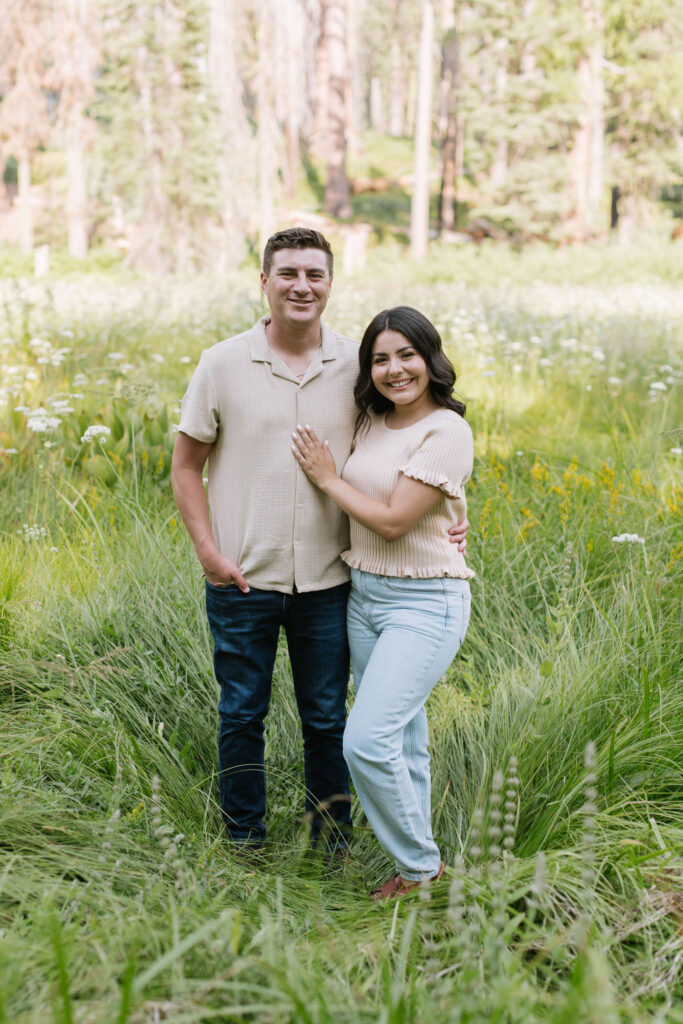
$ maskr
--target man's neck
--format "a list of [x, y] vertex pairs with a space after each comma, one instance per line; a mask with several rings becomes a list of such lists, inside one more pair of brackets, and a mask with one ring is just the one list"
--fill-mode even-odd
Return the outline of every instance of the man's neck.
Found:
[[284, 326], [271, 319], [265, 325], [266, 334], [269, 344], [274, 350], [285, 355], [297, 356], [310, 355], [320, 347], [322, 339], [322, 328], [320, 320], [299, 329], [292, 329], [291, 325]]

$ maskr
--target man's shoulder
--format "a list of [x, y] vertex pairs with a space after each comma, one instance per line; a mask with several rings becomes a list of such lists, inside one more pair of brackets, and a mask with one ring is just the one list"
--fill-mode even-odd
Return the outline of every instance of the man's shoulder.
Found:
[[238, 334], [225, 338], [203, 350], [200, 358], [210, 364], [220, 363], [229, 360], [242, 357], [249, 352], [250, 343], [259, 337], [262, 330], [261, 321], [248, 329]]
[[342, 334], [334, 329], [330, 328], [326, 325], [326, 329], [335, 347], [337, 357], [342, 359], [343, 362], [349, 362], [353, 364], [354, 368], [357, 368], [358, 360], [359, 341]]

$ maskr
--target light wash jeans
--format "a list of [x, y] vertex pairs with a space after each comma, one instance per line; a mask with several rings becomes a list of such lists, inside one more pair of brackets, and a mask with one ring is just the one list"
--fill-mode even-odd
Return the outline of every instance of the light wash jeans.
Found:
[[432, 837], [430, 771], [425, 700], [449, 666], [464, 639], [470, 615], [470, 592], [468, 580], [451, 578], [417, 579], [379, 576], [353, 569], [347, 619], [356, 695], [344, 732], [343, 751], [360, 801], [375, 835], [388, 853], [395, 858], [397, 872], [406, 879], [417, 880], [437, 874], [441, 855]]

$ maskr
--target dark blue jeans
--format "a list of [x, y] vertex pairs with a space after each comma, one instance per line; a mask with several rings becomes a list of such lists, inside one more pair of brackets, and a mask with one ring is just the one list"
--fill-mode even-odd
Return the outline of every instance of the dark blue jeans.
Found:
[[350, 829], [349, 775], [342, 751], [349, 668], [349, 653], [346, 629], [346, 611], [349, 583], [317, 592], [287, 594], [253, 589], [245, 595], [235, 586], [220, 588], [206, 582], [206, 608], [214, 643], [214, 670], [221, 689], [219, 704], [219, 778], [222, 815], [230, 838], [238, 843], [261, 844], [265, 838], [265, 807], [264, 722], [269, 706], [280, 626], [285, 630], [303, 736], [306, 796], [305, 805], [311, 820], [311, 839], [315, 846], [322, 836], [331, 848], [345, 845]]

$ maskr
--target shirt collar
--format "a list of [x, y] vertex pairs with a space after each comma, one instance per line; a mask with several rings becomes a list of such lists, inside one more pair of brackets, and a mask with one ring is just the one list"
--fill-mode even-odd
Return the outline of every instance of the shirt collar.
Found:
[[[264, 316], [257, 323], [252, 330], [249, 340], [249, 348], [252, 361], [271, 363], [271, 353], [266, 334], [265, 327], [270, 317]], [[338, 354], [338, 343], [336, 333], [323, 323], [321, 327], [322, 338], [320, 352], [320, 357], [322, 362], [330, 361], [336, 359]]]

